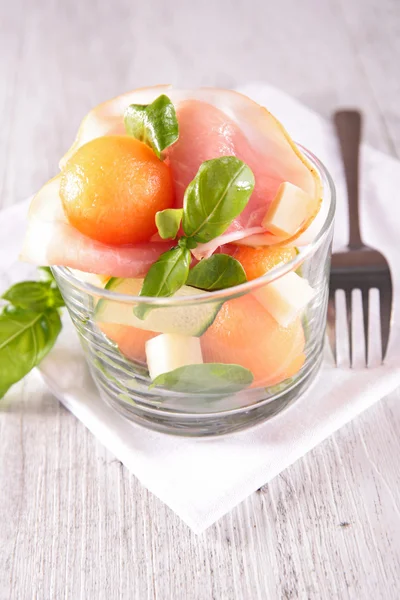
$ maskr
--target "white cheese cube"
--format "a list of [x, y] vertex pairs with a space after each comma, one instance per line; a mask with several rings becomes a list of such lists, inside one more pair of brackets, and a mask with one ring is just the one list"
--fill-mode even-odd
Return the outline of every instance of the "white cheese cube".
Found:
[[277, 236], [287, 238], [295, 234], [300, 228], [314, 213], [317, 209], [318, 205], [318, 201], [305, 192], [300, 188], [288, 182], [284, 182], [279, 187], [277, 194], [271, 204], [262, 222], [262, 226], [271, 233]]
[[161, 374], [165, 373], [184, 366], [195, 364], [202, 364], [203, 360], [200, 341], [199, 337], [193, 337], [176, 334], [162, 334], [147, 341], [145, 347], [147, 362], [151, 379], [153, 380]]
[[268, 284], [264, 287], [254, 292], [256, 298], [282, 327], [288, 327], [302, 311], [315, 294], [315, 290], [310, 286], [306, 279], [302, 278], [294, 272], [290, 272], [275, 281]]

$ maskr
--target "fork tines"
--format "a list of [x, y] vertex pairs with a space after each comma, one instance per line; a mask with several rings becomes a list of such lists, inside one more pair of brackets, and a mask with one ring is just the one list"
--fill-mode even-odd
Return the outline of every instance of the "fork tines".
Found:
[[379, 294], [380, 312], [381, 360], [384, 361], [388, 347], [392, 307], [392, 281], [389, 266], [384, 256], [377, 251], [364, 246], [363, 248], [333, 255], [330, 282], [328, 308], [328, 335], [335, 362], [337, 366], [337, 347], [336, 324], [337, 309], [335, 297], [338, 290], [343, 290], [346, 304], [346, 318], [348, 331], [349, 353], [350, 366], [353, 366], [353, 352], [354, 344], [352, 328], [353, 310], [352, 291], [358, 289], [361, 293], [365, 354], [365, 365], [368, 366], [369, 331], [369, 312], [370, 308], [369, 295], [370, 290], [376, 288]]

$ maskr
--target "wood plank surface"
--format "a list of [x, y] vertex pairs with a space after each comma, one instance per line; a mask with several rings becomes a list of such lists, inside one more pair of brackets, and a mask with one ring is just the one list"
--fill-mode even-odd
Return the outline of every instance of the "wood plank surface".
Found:
[[[400, 392], [394, 393], [320, 445], [199, 537], [194, 535], [169, 509], [153, 496], [54, 399], [34, 373], [12, 389], [0, 409], [0, 600], [113, 599], [161, 600], [370, 599], [397, 600], [400, 596]], [[181, 0], [119, 1], [2, 0], [0, 12], [0, 208], [23, 200], [55, 173], [60, 156], [70, 144], [80, 120], [92, 105], [126, 90], [149, 84], [169, 82], [190, 87], [201, 85], [234, 86], [247, 81], [267, 81], [287, 91], [327, 117], [338, 105], [358, 105], [367, 117], [366, 139], [380, 149], [400, 157], [400, 4], [398, 0], [282, 0], [270, 3], [263, 0], [203, 0], [197, 3]]]

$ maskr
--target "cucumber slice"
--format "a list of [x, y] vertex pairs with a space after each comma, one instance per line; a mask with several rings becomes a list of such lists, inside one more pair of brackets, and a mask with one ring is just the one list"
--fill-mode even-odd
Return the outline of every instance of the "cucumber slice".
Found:
[[[139, 329], [161, 333], [172, 333], [190, 336], [201, 336], [213, 322], [222, 304], [220, 300], [207, 303], [186, 306], [154, 308], [143, 321], [134, 315], [132, 304], [103, 299], [97, 303], [94, 316], [96, 322], [106, 322], [132, 326]], [[129, 279], [113, 278], [106, 284], [106, 289], [123, 294], [138, 295], [143, 283], [143, 279]], [[184, 285], [173, 297], [184, 297], [196, 294], [209, 294], [209, 292], [198, 290]]]

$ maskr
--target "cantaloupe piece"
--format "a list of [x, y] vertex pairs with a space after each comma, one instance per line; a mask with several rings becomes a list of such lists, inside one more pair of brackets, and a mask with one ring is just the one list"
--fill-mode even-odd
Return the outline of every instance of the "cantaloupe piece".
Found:
[[121, 353], [125, 355], [128, 359], [145, 363], [146, 359], [145, 346], [146, 342], [159, 334], [154, 332], [135, 328], [131, 326], [115, 324], [116, 323], [97, 323], [97, 325], [106, 336], [111, 340], [116, 343]]
[[296, 257], [296, 249], [294, 248], [275, 246], [263, 246], [254, 248], [252, 247], [242, 246], [236, 248], [231, 254], [242, 266], [245, 271], [248, 280], [252, 280], [261, 276], [280, 264], [289, 262]]
[[204, 362], [216, 362], [232, 364], [239, 364], [251, 371], [254, 377], [253, 387], [274, 385], [294, 375], [301, 367], [304, 362], [304, 354], [305, 338], [300, 318], [296, 319], [289, 327], [281, 327], [257, 300], [254, 296], [249, 294], [226, 302], [222, 306], [214, 322], [201, 338]]

